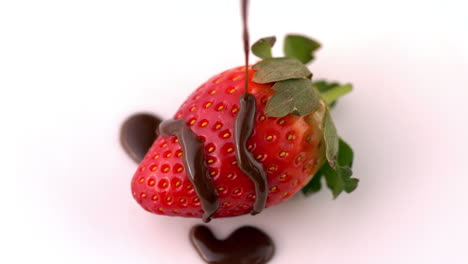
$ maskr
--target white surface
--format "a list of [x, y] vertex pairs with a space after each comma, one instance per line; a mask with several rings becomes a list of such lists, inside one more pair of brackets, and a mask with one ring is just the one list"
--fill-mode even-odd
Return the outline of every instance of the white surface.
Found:
[[[191, 90], [214, 74], [242, 63], [242, 52], [238, 1], [52, 1], [41, 1], [0, 1], [0, 16], [1, 162], [2, 166], [0, 199], [2, 214], [0, 221], [1, 263], [203, 263], [187, 241], [188, 230], [197, 220], [155, 216], [144, 211], [131, 199], [129, 182], [136, 166], [124, 155], [117, 141], [120, 122], [134, 111], [148, 110], [168, 118]], [[328, 190], [307, 199], [299, 195], [287, 203], [267, 210], [257, 217], [248, 216], [214, 221], [211, 225], [220, 237], [247, 223], [265, 229], [276, 241], [277, 253], [271, 263], [357, 263], [361, 264], [410, 263], [468, 263], [468, 199], [465, 195], [468, 184], [467, 157], [468, 37], [466, 29], [468, 22], [463, 1], [365, 1], [305, 1], [253, 0], [251, 8], [251, 39], [274, 34], [281, 36], [288, 31], [306, 33], [319, 39], [324, 45], [311, 69], [315, 76], [353, 82], [355, 91], [340, 102], [334, 113], [340, 133], [356, 148], [355, 175], [362, 180], [356, 192], [333, 201]]]

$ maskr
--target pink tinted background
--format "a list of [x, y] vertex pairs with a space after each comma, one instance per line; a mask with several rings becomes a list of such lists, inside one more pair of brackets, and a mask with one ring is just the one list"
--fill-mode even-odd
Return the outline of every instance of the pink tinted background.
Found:
[[[189, 92], [214, 74], [243, 63], [238, 1], [56, 1], [41, 1], [7, 1], [0, 3], [0, 63], [1, 113], [4, 126], [1, 133], [2, 187], [0, 194], [3, 215], [0, 219], [1, 263], [202, 263], [187, 239], [189, 228], [200, 220], [162, 217], [147, 213], [134, 202], [130, 193], [130, 179], [136, 167], [121, 150], [118, 141], [118, 130], [122, 120], [136, 111], [150, 111], [169, 118]], [[320, 40], [323, 46], [310, 68], [316, 77], [353, 82], [355, 91], [338, 103], [334, 116], [341, 135], [353, 145], [356, 153], [355, 176], [361, 179], [360, 187], [351, 195], [344, 194], [334, 201], [328, 189], [308, 199], [298, 195], [285, 204], [266, 210], [263, 214], [214, 221], [210, 225], [222, 238], [241, 225], [248, 224], [262, 228], [275, 239], [278, 251], [271, 264], [292, 263], [467, 263], [468, 211], [466, 153], [467, 146], [468, 44], [466, 9], [461, 1], [374, 1], [366, 0], [346, 1], [252, 0], [250, 21], [252, 39], [275, 34], [281, 38], [287, 32], [306, 33]], [[279, 44], [274, 53], [282, 53]]]

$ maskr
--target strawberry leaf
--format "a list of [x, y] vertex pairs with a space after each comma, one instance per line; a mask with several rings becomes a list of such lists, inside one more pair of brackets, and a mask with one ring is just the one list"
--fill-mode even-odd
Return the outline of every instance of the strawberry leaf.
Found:
[[313, 82], [314, 87], [317, 88], [320, 93], [322, 98], [330, 107], [334, 107], [336, 104], [338, 98], [348, 93], [352, 90], [352, 85], [350, 84], [341, 85], [340, 83], [336, 82], [328, 82], [324, 80], [319, 80]]
[[313, 82], [314, 87], [316, 87], [319, 91], [321, 93], [325, 92], [335, 87], [340, 86], [341, 85], [337, 82], [328, 82], [325, 80], [317, 80]]
[[334, 198], [336, 198], [344, 191], [347, 193], [354, 191], [357, 187], [359, 180], [355, 178], [351, 178], [352, 174], [351, 168], [347, 167], [337, 167], [337, 169], [332, 168], [326, 164], [323, 169], [323, 171], [327, 184], [328, 188], [332, 191]]
[[317, 90], [313, 87], [312, 82], [308, 79], [291, 79], [287, 80], [281, 81], [275, 83], [272, 88], [277, 92], [271, 97], [266, 106], [265, 114], [274, 117], [281, 117], [291, 113], [296, 115], [303, 116], [308, 114], [316, 110], [320, 103], [319, 94]]
[[254, 55], [258, 57], [263, 59], [272, 57], [272, 52], [271, 50], [274, 45], [276, 41], [276, 37], [274, 36], [270, 36], [272, 37], [267, 37], [259, 39], [259, 40], [252, 45], [251, 49]]
[[304, 64], [297, 60], [292, 58], [268, 58], [259, 62], [252, 67], [257, 70], [252, 80], [257, 83], [265, 83], [276, 82], [290, 79], [299, 78], [309, 78], [313, 75], [307, 68]]
[[337, 156], [339, 148], [339, 140], [338, 136], [337, 131], [332, 118], [328, 109], [327, 109], [325, 113], [324, 120], [324, 126], [323, 131], [324, 135], [324, 139], [326, 150], [325, 152], [328, 163], [332, 168], [336, 168], [336, 164]]
[[297, 35], [287, 35], [284, 41], [284, 52], [286, 57], [296, 58], [304, 64], [308, 63], [314, 59], [314, 52], [319, 49], [321, 45], [316, 41], [305, 36]]
[[303, 194], [307, 196], [320, 191], [322, 187], [322, 183], [321, 183], [323, 175], [323, 166], [313, 177], [307, 185], [302, 188], [302, 190]]
[[[324, 80], [317, 80], [319, 81], [314, 81], [313, 84], [314, 86], [320, 93], [321, 94], [335, 87], [340, 86], [340, 84], [336, 82], [328, 82]], [[337, 101], [335, 101], [331, 103], [330, 102], [329, 107], [333, 108], [336, 105]]]
[[324, 101], [329, 105], [333, 104], [339, 98], [343, 96], [352, 91], [352, 85], [350, 84], [344, 84], [346, 85], [342, 85], [336, 86], [327, 90], [328, 91], [321, 92], [321, 96]]
[[355, 178], [351, 178], [352, 174], [351, 168], [353, 160], [353, 152], [350, 146], [344, 141], [341, 138], [339, 141], [338, 164], [337, 168], [335, 169], [332, 168], [329, 163], [325, 163], [319, 171], [315, 174], [313, 178], [302, 190], [305, 195], [309, 195], [318, 192], [321, 188], [321, 182], [322, 178], [325, 178], [327, 183], [328, 188], [332, 191], [334, 198], [336, 198], [344, 191], [347, 193], [354, 191], [357, 187], [359, 180]]
[[357, 187], [359, 180], [355, 178], [351, 178], [352, 174], [352, 170], [351, 169], [354, 157], [354, 154], [350, 146], [343, 140], [339, 138], [339, 150], [337, 164], [338, 162], [338, 166], [335, 170], [329, 166], [324, 166], [324, 173], [327, 185], [332, 192], [335, 199], [343, 190], [347, 193], [354, 191]]
[[341, 137], [339, 140], [339, 147], [338, 160], [338, 164], [342, 166], [347, 166], [352, 167], [352, 165], [354, 157], [354, 153], [352, 149], [349, 144], [347, 144]]

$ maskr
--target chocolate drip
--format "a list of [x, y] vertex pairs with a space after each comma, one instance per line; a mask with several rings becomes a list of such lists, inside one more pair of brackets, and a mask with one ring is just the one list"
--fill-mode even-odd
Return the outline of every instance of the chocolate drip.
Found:
[[254, 215], [260, 213], [263, 209], [265, 207], [268, 194], [268, 183], [266, 174], [262, 166], [247, 149], [247, 141], [252, 134], [255, 123], [255, 115], [256, 103], [255, 98], [252, 94], [248, 94], [247, 97], [241, 97], [240, 102], [240, 110], [236, 118], [234, 128], [234, 138], [236, 150], [236, 156], [240, 169], [254, 182], [256, 197], [251, 213]]
[[159, 118], [150, 114], [142, 113], [131, 115], [122, 125], [120, 132], [120, 141], [122, 146], [124, 150], [129, 156], [133, 160], [137, 163], [141, 162], [155, 140], [158, 136], [157, 129], [162, 120]]
[[208, 227], [199, 225], [192, 228], [190, 235], [190, 240], [203, 260], [211, 264], [264, 264], [271, 260], [274, 253], [274, 244], [271, 238], [262, 231], [254, 227], [246, 226], [240, 228], [235, 231], [225, 240], [219, 240], [216, 238]]
[[245, 79], [244, 83], [245, 89], [243, 94], [245, 98], [246, 97], [248, 93], [248, 75], [249, 53], [249, 49], [250, 45], [249, 42], [248, 21], [248, 16], [247, 18], [249, 1], [247, 0], [242, 0], [241, 5], [241, 13], [243, 28], [243, 45], [244, 49], [245, 67]]
[[245, 83], [244, 92], [240, 99], [240, 110], [235, 120], [234, 131], [234, 142], [236, 149], [236, 157], [238, 161], [240, 169], [254, 182], [256, 197], [251, 214], [254, 215], [260, 213], [265, 207], [268, 194], [268, 184], [266, 174], [262, 166], [252, 155], [247, 148], [247, 140], [252, 134], [255, 123], [255, 114], [256, 106], [255, 97], [248, 92], [248, 78], [249, 48], [249, 37], [247, 21], [248, 0], [242, 0], [241, 4], [243, 28], [243, 38], [245, 58]]
[[160, 135], [165, 136], [176, 136], [178, 139], [184, 153], [183, 160], [187, 176], [192, 183], [197, 194], [201, 202], [202, 209], [204, 210], [203, 219], [204, 222], [209, 222], [211, 218], [218, 208], [219, 204], [218, 195], [214, 185], [209, 175], [205, 162], [204, 147], [203, 143], [190, 129], [183, 120], [180, 119], [176, 120], [169, 120], [162, 122], [159, 128]]

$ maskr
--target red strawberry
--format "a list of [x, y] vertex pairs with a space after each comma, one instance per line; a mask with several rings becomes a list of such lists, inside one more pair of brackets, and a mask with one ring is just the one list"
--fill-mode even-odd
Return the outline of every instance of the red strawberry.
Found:
[[[243, 173], [237, 165], [233, 135], [234, 120], [239, 110], [239, 99], [244, 89], [244, 67], [239, 67], [224, 72], [215, 76], [199, 87], [181, 106], [173, 119], [183, 119], [193, 132], [204, 142], [205, 158], [210, 175], [217, 190], [219, 199], [219, 207], [213, 217], [222, 217], [235, 216], [249, 213], [255, 200], [255, 192], [253, 183], [250, 178]], [[321, 128], [325, 108], [322, 102], [318, 111], [301, 117], [290, 114], [281, 118], [265, 116], [266, 103], [275, 92], [272, 88], [273, 83], [260, 84], [251, 80], [256, 70], [249, 68], [249, 92], [256, 97], [256, 118], [254, 131], [248, 142], [248, 148], [256, 159], [261, 162], [268, 178], [269, 191], [266, 208], [285, 201], [297, 192], [307, 183], [322, 164], [323, 148], [321, 143], [323, 136]], [[192, 217], [202, 217], [203, 211], [193, 186], [187, 177], [182, 158], [183, 153], [176, 137], [165, 137], [159, 136], [141, 163], [132, 180], [132, 193], [140, 205], [148, 211], [158, 214]]]

